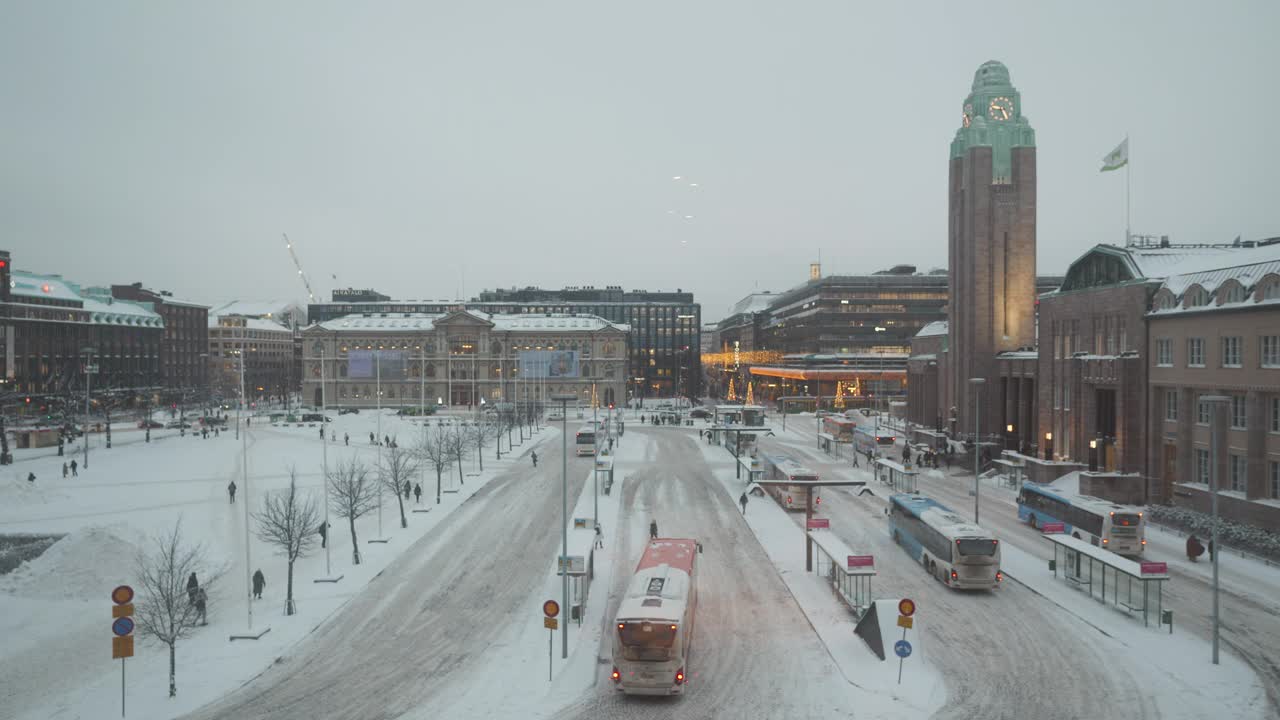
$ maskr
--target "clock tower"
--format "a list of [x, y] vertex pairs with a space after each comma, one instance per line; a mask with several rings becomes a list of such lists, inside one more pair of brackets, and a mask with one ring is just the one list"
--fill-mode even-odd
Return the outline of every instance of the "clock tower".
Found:
[[1036, 156], [1034, 131], [1023, 111], [1020, 94], [1012, 85], [1008, 70], [1001, 62], [987, 61], [976, 70], [970, 94], [964, 99], [960, 125], [950, 146], [948, 231], [950, 298], [949, 305], [947, 403], [956, 409], [957, 431], [972, 433], [974, 405], [972, 378], [985, 378], [981, 393], [982, 434], [997, 433], [1001, 406], [996, 354], [1035, 346], [1036, 250]]

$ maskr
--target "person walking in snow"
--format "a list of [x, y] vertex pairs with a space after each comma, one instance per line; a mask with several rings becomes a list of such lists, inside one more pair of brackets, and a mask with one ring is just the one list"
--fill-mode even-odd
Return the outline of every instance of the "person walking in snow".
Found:
[[349, 434], [344, 432], [344, 446], [349, 446]]
[[369, 441], [371, 445], [376, 444], [376, 440], [374, 432], [370, 432], [369, 435]]
[[232, 480], [227, 487], [229, 495], [229, 504], [235, 504], [236, 484]]
[[317, 532], [320, 536], [322, 540], [322, 549], [327, 546], [327, 522], [322, 521], [318, 528]]
[[36, 476], [33, 472], [29, 472], [28, 477], [28, 479], [27, 477], [29, 483], [34, 483]]
[[320, 439], [323, 441], [324, 439], [324, 429], [322, 425], [319, 430]]
[[195, 602], [197, 593], [200, 588], [196, 573], [192, 572], [189, 576], [186, 585], [186, 591], [190, 602], [194, 604]]
[[603, 549], [602, 531], [601, 526], [597, 523], [595, 526], [595, 547], [598, 548]]
[[533, 467], [537, 467], [538, 458], [536, 451], [531, 451], [531, 455]]
[[1204, 553], [1205, 549], [1199, 538], [1194, 533], [1188, 537], [1186, 544], [1186, 552], [1188, 557], [1191, 562], [1197, 562], [1198, 557]]
[[70, 464], [71, 472], [73, 477], [78, 477], [78, 465], [77, 460], [73, 459]]
[[658, 536], [658, 527], [655, 519], [652, 519], [649, 527], [650, 535], [651, 539], [656, 539]]
[[406, 480], [404, 483], [403, 490], [404, 498], [406, 501], [410, 499], [410, 495], [412, 487], [410, 481]]
[[421, 499], [422, 489], [420, 483], [414, 484], [414, 491], [416, 503], [420, 505]]
[[68, 476], [69, 472], [69, 466], [65, 461], [62, 465], [62, 475], [65, 480]]
[[265, 578], [261, 570], [257, 569], [252, 577], [253, 593], [255, 599], [261, 599], [262, 593], [265, 586]]
[[207, 607], [207, 595], [204, 588], [199, 588], [196, 593], [194, 602], [195, 608], [199, 615], [201, 626], [207, 626], [207, 621], [206, 613]]
[[748, 497], [746, 492], [744, 491], [739, 498], [739, 502], [742, 509], [742, 513], [745, 517], [745, 510], [748, 503]]

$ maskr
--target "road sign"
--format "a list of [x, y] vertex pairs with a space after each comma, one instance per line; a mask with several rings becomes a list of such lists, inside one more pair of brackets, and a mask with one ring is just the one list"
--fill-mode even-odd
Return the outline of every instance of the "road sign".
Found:
[[110, 594], [113, 602], [112, 617], [115, 618], [112, 624], [112, 659], [121, 659], [121, 716], [125, 716], [125, 659], [134, 655], [134, 638], [132, 634], [136, 626], [131, 616], [135, 612], [132, 602], [135, 592], [129, 585], [121, 585], [114, 588]]
[[544, 627], [551, 630], [554, 630], [558, 628], [558, 620], [554, 617], [545, 617], [544, 620]]
[[847, 565], [850, 569], [858, 567], [874, 567], [874, 557], [871, 555], [849, 555], [847, 558]]
[[1162, 575], [1168, 573], [1167, 563], [1162, 561], [1160, 562], [1140, 562], [1140, 574], [1145, 575]]
[[543, 604], [542, 608], [545, 615], [550, 618], [553, 618], [559, 615], [560, 607], [558, 603], [554, 600], [548, 600]]
[[807, 529], [830, 529], [830, 518], [809, 518], [807, 522]]
[[131, 602], [123, 605], [117, 605], [112, 608], [112, 618], [122, 618], [130, 616], [134, 614], [134, 606]]
[[913, 615], [916, 609], [916, 606], [913, 600], [905, 598], [900, 601], [898, 607], [899, 613], [904, 616], [909, 616]]
[[905, 629], [911, 629], [913, 626], [913, 618], [909, 616], [899, 616], [897, 621], [897, 625]]
[[113, 659], [122, 659], [133, 656], [133, 647], [134, 639], [132, 635], [127, 636], [112, 637], [113, 644], [112, 647], [113, 651], [112, 656]]
[[111, 594], [111, 598], [116, 604], [121, 605], [128, 603], [134, 598], [134, 590], [129, 585], [122, 585], [116, 587]]
[[131, 634], [134, 629], [134, 621], [128, 617], [121, 617], [112, 624], [112, 630], [115, 635], [124, 637]]
[[905, 658], [910, 656], [912, 652], [912, 646], [907, 640], [900, 640], [894, 643], [894, 650], [896, 655], [901, 658]]

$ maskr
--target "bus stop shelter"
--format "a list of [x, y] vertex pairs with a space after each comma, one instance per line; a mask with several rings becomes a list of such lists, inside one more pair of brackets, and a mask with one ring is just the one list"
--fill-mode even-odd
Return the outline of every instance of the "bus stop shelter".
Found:
[[1004, 483], [1010, 487], [1016, 489], [1021, 487], [1024, 475], [1025, 466], [1023, 462], [1018, 458], [1006, 455], [1007, 456], [992, 461], [994, 465], [998, 467], [1000, 476], [1005, 479]]
[[877, 573], [872, 556], [856, 554], [842, 541], [829, 530], [816, 529], [808, 531], [808, 536], [818, 551], [817, 573], [825, 577], [839, 600], [845, 604], [859, 619], [872, 603], [871, 580]]
[[919, 470], [905, 466], [898, 462], [885, 458], [877, 458], [875, 462], [875, 471], [877, 479], [883, 484], [891, 487], [895, 492], [910, 493], [917, 492]]
[[1142, 612], [1144, 627], [1149, 625], [1153, 613], [1158, 625], [1163, 622], [1163, 584], [1169, 580], [1166, 563], [1135, 562], [1080, 539], [1060, 533], [1045, 533], [1044, 537], [1053, 545], [1054, 558], [1049, 565], [1056, 578], [1060, 567], [1065, 579], [1104, 603], [1108, 602], [1128, 612]]
[[557, 570], [557, 576], [568, 574], [570, 578], [570, 599], [569, 618], [581, 624], [594, 572], [595, 531], [587, 518], [574, 518], [574, 529], [568, 533], [568, 556], [560, 559]]

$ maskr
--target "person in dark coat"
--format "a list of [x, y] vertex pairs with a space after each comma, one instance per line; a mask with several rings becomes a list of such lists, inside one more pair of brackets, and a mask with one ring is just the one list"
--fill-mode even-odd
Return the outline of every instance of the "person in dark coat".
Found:
[[1215, 544], [1212, 538], [1208, 542], [1207, 547], [1209, 559], [1211, 562], [1214, 561], [1215, 555]]
[[603, 545], [602, 532], [601, 526], [597, 523], [595, 526], [595, 547], [603, 549]]
[[327, 522], [322, 521], [318, 528], [317, 532], [320, 536], [322, 540], [322, 549], [327, 546]]
[[186, 589], [188, 596], [190, 602], [194, 604], [196, 600], [197, 592], [200, 590], [196, 572], [191, 572], [186, 584]]
[[324, 440], [324, 430], [323, 426], [320, 427], [319, 434], [321, 439]]
[[196, 593], [194, 602], [195, 608], [199, 615], [201, 626], [207, 626], [207, 621], [206, 613], [207, 607], [207, 595], [204, 588], [199, 588]]
[[745, 509], [747, 505], [748, 501], [748, 497], [745, 491], [744, 491], [739, 498], [739, 502], [741, 506], [743, 515], [745, 515]]
[[265, 578], [261, 570], [257, 569], [252, 577], [253, 593], [255, 599], [261, 599], [262, 593], [265, 586]]
[[1188, 538], [1186, 542], [1186, 552], [1188, 557], [1192, 562], [1196, 562], [1199, 556], [1205, 552], [1204, 546], [1200, 540], [1196, 535], [1192, 534]]
[[656, 539], [658, 535], [658, 527], [655, 519], [651, 521], [649, 528], [650, 534], [651, 539]]
[[65, 461], [62, 466], [62, 475], [65, 480], [69, 474], [69, 466]]
[[414, 488], [415, 500], [419, 505], [421, 501], [422, 489], [420, 484], [415, 484]]
[[407, 479], [404, 483], [403, 488], [404, 499], [409, 501], [412, 487], [410, 482]]
[[230, 481], [227, 488], [229, 495], [229, 504], [235, 504], [236, 485], [234, 481]]
[[344, 446], [349, 446], [349, 435], [348, 433], [344, 433]]
[[375, 434], [372, 432], [369, 433], [370, 444], [376, 444], [376, 441]]
[[70, 464], [71, 472], [73, 477], [78, 477], [78, 465], [77, 460], [73, 459]]
[[537, 467], [538, 458], [536, 451], [531, 452], [531, 456], [533, 467]]
[[28, 479], [27, 477], [29, 483], [34, 483], [36, 476], [33, 472], [29, 472], [28, 477]]

